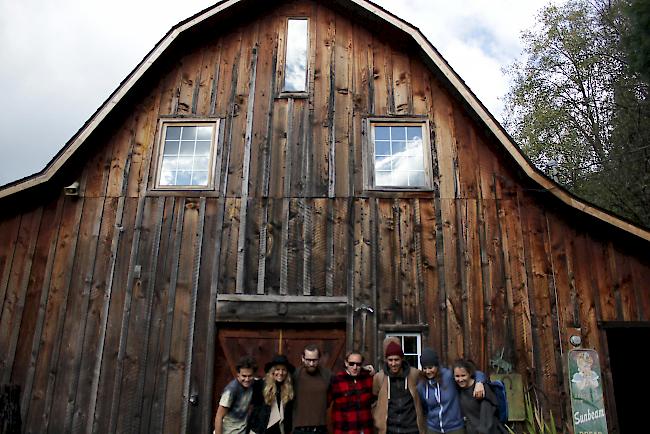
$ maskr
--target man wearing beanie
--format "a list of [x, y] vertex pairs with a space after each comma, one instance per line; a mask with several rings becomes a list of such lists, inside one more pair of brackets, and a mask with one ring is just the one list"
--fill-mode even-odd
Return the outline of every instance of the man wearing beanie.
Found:
[[[435, 351], [429, 347], [422, 350], [420, 362], [425, 379], [417, 384], [417, 391], [424, 410], [424, 417], [426, 421], [426, 434], [438, 433], [455, 434], [465, 434], [464, 423], [461, 411], [459, 394], [451, 369], [440, 367], [439, 358]], [[484, 373], [476, 370], [476, 386], [474, 390], [474, 398], [483, 398], [483, 383], [486, 379]]]
[[378, 434], [393, 433], [413, 434], [424, 432], [426, 426], [422, 412], [419, 396], [416, 389], [420, 371], [416, 368], [410, 367], [404, 359], [404, 354], [400, 345], [395, 341], [389, 341], [385, 348], [385, 364], [383, 369], [374, 376], [373, 383], [373, 392], [377, 397], [377, 403], [373, 412], [375, 427]]

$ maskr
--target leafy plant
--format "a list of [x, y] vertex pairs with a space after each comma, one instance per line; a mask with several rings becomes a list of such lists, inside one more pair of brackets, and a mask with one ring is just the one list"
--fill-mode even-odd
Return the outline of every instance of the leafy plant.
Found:
[[[533, 402], [529, 392], [525, 393], [525, 402], [526, 418], [524, 422], [525, 426], [525, 434], [557, 434], [557, 430], [554, 421], [553, 412], [549, 410], [548, 423], [544, 417], [544, 412], [538, 402]], [[510, 434], [515, 434], [516, 432], [511, 427], [505, 426]]]

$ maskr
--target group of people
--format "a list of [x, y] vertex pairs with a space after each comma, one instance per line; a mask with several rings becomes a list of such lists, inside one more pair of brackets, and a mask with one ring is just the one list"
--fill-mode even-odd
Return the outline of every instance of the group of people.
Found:
[[335, 434], [353, 433], [358, 434], [411, 434], [420, 433], [481, 434], [506, 433], [497, 416], [497, 399], [486, 381], [485, 374], [475, 369], [472, 363], [466, 360], [458, 360], [449, 368], [441, 367], [438, 355], [431, 348], [425, 348], [420, 358], [422, 370], [409, 366], [399, 343], [393, 340], [384, 345], [385, 364], [377, 373], [372, 365], [364, 364], [364, 356], [359, 351], [350, 351], [345, 356], [343, 370], [335, 374], [320, 365], [321, 353], [317, 345], [306, 345], [301, 356], [301, 365], [297, 370], [284, 355], [276, 355], [264, 366], [265, 376], [258, 380], [254, 376], [258, 366], [251, 357], [242, 357], [236, 367], [237, 375], [225, 388], [220, 399], [215, 421], [215, 434], [326, 434], [328, 430], [328, 411], [330, 407], [329, 422]]

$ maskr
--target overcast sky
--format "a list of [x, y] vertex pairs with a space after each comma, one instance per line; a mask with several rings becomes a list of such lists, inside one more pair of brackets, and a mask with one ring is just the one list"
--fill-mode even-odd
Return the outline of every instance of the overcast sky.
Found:
[[[216, 0], [84, 0], [0, 0], [0, 90], [3, 112], [0, 116], [0, 185], [28, 176], [41, 170], [172, 26], [216, 2]], [[500, 99], [508, 89], [507, 77], [501, 71], [521, 53], [520, 31], [533, 25], [536, 12], [551, 0], [458, 0], [454, 2], [437, 0], [375, 0], [379, 5], [419, 28], [494, 115], [500, 120], [502, 112]]]

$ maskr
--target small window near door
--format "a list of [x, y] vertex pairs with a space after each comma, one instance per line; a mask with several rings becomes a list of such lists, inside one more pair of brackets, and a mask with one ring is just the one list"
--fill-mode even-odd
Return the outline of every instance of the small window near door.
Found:
[[161, 122], [161, 131], [155, 188], [159, 190], [209, 190], [214, 188], [214, 172], [217, 124], [217, 120], [205, 121], [170, 121]]
[[284, 75], [283, 92], [306, 92], [307, 88], [308, 44], [308, 31], [309, 23], [307, 18], [292, 18], [288, 19], [287, 30], [285, 60]]
[[419, 363], [421, 352], [421, 335], [418, 333], [387, 333], [385, 337], [395, 337], [400, 339], [405, 359], [410, 366], [417, 368], [421, 368]]
[[370, 119], [369, 124], [370, 137], [366, 149], [368, 166], [365, 170], [367, 188], [379, 190], [428, 190], [432, 189], [431, 170], [431, 150], [428, 138], [428, 129], [426, 120], [380, 119]]

